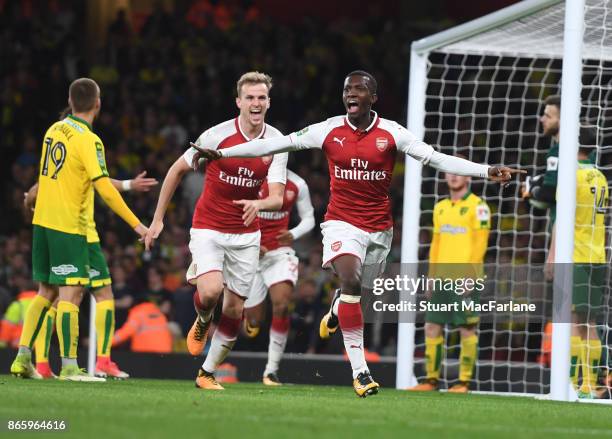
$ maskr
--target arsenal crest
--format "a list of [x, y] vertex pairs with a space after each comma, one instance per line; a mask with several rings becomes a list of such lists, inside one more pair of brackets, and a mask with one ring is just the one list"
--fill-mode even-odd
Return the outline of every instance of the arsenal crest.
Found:
[[265, 156], [261, 157], [263, 163], [266, 165], [270, 164], [273, 158], [273, 156], [271, 155], [267, 156]]
[[332, 251], [336, 252], [341, 249], [342, 243], [341, 241], [337, 241], [333, 243], [332, 242], [331, 247]]
[[287, 200], [290, 201], [295, 197], [295, 192], [291, 190], [286, 190], [285, 193]]
[[388, 139], [385, 137], [377, 137], [376, 140], [376, 148], [381, 152], [385, 151], [388, 145]]

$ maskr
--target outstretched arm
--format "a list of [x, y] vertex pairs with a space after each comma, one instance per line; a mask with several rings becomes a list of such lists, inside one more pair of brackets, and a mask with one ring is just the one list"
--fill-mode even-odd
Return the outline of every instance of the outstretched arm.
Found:
[[526, 171], [518, 170], [503, 166], [493, 166], [478, 164], [462, 158], [445, 154], [435, 151], [433, 147], [424, 142], [419, 140], [409, 131], [397, 123], [393, 126], [398, 149], [404, 152], [422, 163], [433, 167], [441, 171], [459, 175], [487, 178], [497, 182], [504, 182], [510, 180], [513, 174], [520, 173], [526, 173]]
[[191, 142], [191, 146], [197, 150], [199, 154], [199, 158], [204, 158], [210, 160], [214, 160], [222, 158], [239, 157], [248, 158], [259, 157], [278, 153], [298, 150], [300, 147], [292, 142], [291, 136], [284, 136], [265, 139], [257, 139], [228, 148], [218, 150], [204, 149]]
[[164, 227], [163, 220], [169, 203], [176, 189], [180, 183], [184, 175], [192, 169], [183, 156], [180, 156], [175, 162], [168, 171], [163, 181], [153, 219], [148, 232], [145, 238], [145, 247], [148, 248], [153, 244], [154, 240], [158, 238]]
[[134, 229], [137, 234], [143, 239], [147, 233], [147, 229], [130, 209], [125, 202], [118, 191], [113, 186], [108, 177], [103, 177], [94, 181], [94, 187], [95, 189], [107, 205], [119, 216]]
[[143, 171], [134, 178], [127, 180], [117, 180], [111, 178], [111, 182], [116, 189], [121, 192], [131, 191], [140, 192], [148, 192], [152, 186], [156, 186], [159, 182], [154, 178], [146, 178], [147, 171]]

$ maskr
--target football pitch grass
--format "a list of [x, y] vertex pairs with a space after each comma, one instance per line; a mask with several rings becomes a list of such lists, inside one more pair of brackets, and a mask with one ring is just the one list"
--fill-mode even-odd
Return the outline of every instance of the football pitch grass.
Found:
[[[0, 378], [0, 436], [39, 437], [50, 434], [54, 437], [107, 438], [121, 437], [224, 438], [339, 438], [354, 437], [367, 438], [390, 437], [415, 438], [487, 438], [612, 437], [611, 407], [602, 405], [538, 401], [530, 398], [436, 393], [411, 393], [384, 388], [378, 395], [362, 399], [357, 398], [350, 387], [286, 385], [274, 389], [258, 384], [228, 384], [225, 391], [210, 392], [199, 390], [189, 381], [131, 379], [126, 381], [109, 381], [105, 383], [81, 383], [23, 380], [2, 374]], [[65, 432], [43, 433], [7, 432], [7, 420], [65, 420], [68, 428]]]

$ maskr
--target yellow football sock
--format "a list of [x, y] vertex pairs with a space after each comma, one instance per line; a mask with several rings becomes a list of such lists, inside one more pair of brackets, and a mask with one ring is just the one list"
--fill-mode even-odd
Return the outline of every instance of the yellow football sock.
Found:
[[460, 363], [459, 380], [463, 382], [469, 382], [472, 377], [474, 367], [476, 362], [477, 356], [478, 337], [475, 334], [470, 336], [461, 338]]
[[598, 370], [602, 352], [602, 345], [600, 339], [590, 339], [588, 340], [583, 340], [581, 353], [582, 355], [581, 359], [582, 367], [582, 383], [581, 390], [585, 392], [590, 392], [596, 390]]
[[426, 347], [425, 354], [427, 379], [433, 379], [437, 380], [439, 379], [443, 345], [444, 339], [442, 335], [434, 338], [426, 337], [425, 341]]
[[55, 320], [57, 312], [56, 308], [51, 307], [47, 312], [43, 325], [36, 339], [34, 347], [35, 347], [36, 361], [37, 363], [48, 362], [50, 342], [55, 324]]
[[96, 322], [97, 350], [97, 355], [106, 357], [110, 356], [111, 345], [115, 329], [115, 312], [114, 299], [106, 300], [96, 303]]
[[21, 333], [19, 345], [32, 349], [35, 341], [45, 320], [45, 316], [51, 305], [50, 301], [40, 295], [36, 295], [32, 300], [27, 310], [25, 315], [22, 333]]
[[583, 343], [581, 337], [577, 336], [570, 336], [570, 356], [571, 360], [570, 375], [571, 381], [575, 387], [577, 387], [578, 381], [578, 376], [579, 366], [581, 355], [581, 351]]
[[60, 356], [63, 358], [67, 358], [76, 359], [77, 353], [79, 330], [79, 307], [72, 303], [67, 301], [60, 301], [57, 308], [57, 317], [56, 326], [60, 348]]

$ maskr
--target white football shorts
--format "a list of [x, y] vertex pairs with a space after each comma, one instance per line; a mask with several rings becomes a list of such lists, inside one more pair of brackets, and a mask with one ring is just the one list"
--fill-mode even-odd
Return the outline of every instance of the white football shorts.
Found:
[[343, 221], [331, 220], [321, 223], [321, 229], [323, 237], [323, 268], [330, 268], [333, 260], [340, 256], [348, 254], [358, 257], [362, 264], [362, 287], [373, 288], [374, 279], [383, 273], [385, 267], [386, 259], [390, 251], [393, 237], [393, 228], [378, 232], [368, 232]]
[[297, 283], [299, 260], [294, 250], [288, 247], [282, 247], [268, 252], [260, 259], [258, 269], [255, 275], [249, 296], [244, 305], [245, 308], [251, 308], [257, 306], [265, 300], [268, 291], [270, 287], [276, 284], [284, 282], [290, 282], [293, 286]]
[[222, 272], [225, 285], [232, 292], [246, 299], [249, 294], [258, 265], [259, 257], [260, 231], [241, 234], [224, 233], [208, 229], [196, 229], [192, 228], [190, 232], [191, 238], [189, 244], [189, 248], [192, 255], [192, 262], [186, 274], [187, 281], [192, 285], [196, 285], [198, 277], [209, 272], [218, 271]]

